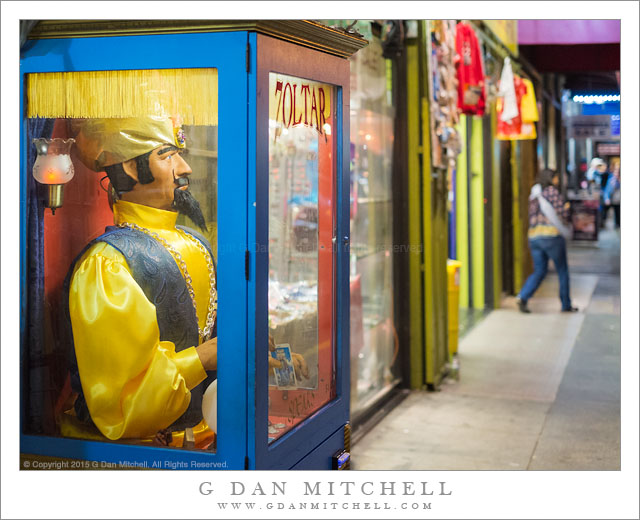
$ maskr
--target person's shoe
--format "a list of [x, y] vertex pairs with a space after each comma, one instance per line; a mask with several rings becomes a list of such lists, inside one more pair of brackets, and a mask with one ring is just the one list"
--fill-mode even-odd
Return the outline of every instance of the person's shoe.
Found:
[[562, 308], [562, 312], [569, 312], [571, 313], [578, 312], [579, 309], [576, 307], [569, 307], [571, 308], [563, 309]]
[[530, 309], [527, 307], [527, 303], [521, 299], [522, 298], [516, 297], [516, 302], [521, 313], [531, 313]]

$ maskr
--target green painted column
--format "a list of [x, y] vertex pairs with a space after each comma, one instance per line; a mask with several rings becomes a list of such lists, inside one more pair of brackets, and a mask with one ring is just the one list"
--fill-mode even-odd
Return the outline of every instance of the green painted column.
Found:
[[434, 245], [432, 195], [431, 169], [429, 135], [429, 113], [427, 101], [424, 97], [421, 101], [421, 115], [423, 142], [422, 151], [423, 155], [422, 168], [422, 220], [424, 255], [423, 283], [424, 297], [424, 316], [423, 320], [425, 344], [425, 383], [430, 384], [436, 384], [438, 364], [436, 333], [436, 315], [440, 310], [434, 306], [434, 276], [437, 276], [433, 259]]
[[483, 126], [481, 117], [472, 116], [471, 153], [470, 161], [471, 173], [471, 185], [469, 189], [471, 216], [471, 228], [472, 266], [471, 264], [473, 291], [472, 290], [473, 308], [480, 309], [485, 308], [485, 268], [484, 247], [485, 233], [491, 231], [484, 228], [484, 195]]
[[493, 175], [492, 190], [493, 252], [494, 307], [499, 309], [502, 293], [502, 228], [501, 199], [500, 156], [500, 141], [494, 138], [496, 134], [497, 124], [497, 116], [494, 102], [491, 106], [491, 129], [493, 140], [493, 145], [492, 149], [493, 157], [493, 170], [490, 175]]
[[418, 49], [416, 44], [410, 44], [406, 46], [407, 72], [407, 97], [408, 181], [409, 249], [409, 267], [410, 333], [410, 388], [421, 388], [424, 384], [424, 347], [425, 343], [423, 335], [423, 292], [422, 275], [423, 269], [421, 203], [420, 140], [420, 107], [418, 62]]
[[431, 50], [430, 30], [427, 21], [421, 20], [419, 27], [419, 58], [422, 83], [420, 87], [421, 158], [422, 198], [422, 241], [424, 249], [423, 258], [423, 302], [424, 307], [423, 330], [425, 345], [425, 382], [429, 388], [437, 388], [446, 372], [446, 365], [448, 360], [447, 319], [448, 302], [447, 295], [447, 274], [446, 270], [448, 243], [448, 223], [446, 207], [446, 170], [432, 167], [429, 86], [426, 79], [431, 77], [428, 64]]
[[522, 221], [520, 211], [520, 147], [518, 141], [511, 141], [511, 158], [512, 180], [513, 210], [513, 232], [514, 290], [516, 295], [522, 287], [523, 281], [523, 250]]
[[468, 222], [467, 154], [466, 151], [466, 143], [467, 139], [466, 130], [466, 116], [461, 115], [457, 130], [460, 136], [461, 142], [461, 153], [457, 156], [456, 179], [456, 242], [457, 260], [461, 262], [459, 274], [460, 285], [459, 287], [460, 293], [459, 297], [460, 307], [466, 309], [469, 305], [469, 256], [468, 239], [469, 235]]

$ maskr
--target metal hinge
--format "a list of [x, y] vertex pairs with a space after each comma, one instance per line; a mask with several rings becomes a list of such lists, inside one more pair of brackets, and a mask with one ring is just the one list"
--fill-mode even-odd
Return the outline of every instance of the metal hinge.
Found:
[[250, 71], [250, 54], [251, 56], [250, 49], [250, 43], [247, 43], [246, 48], [246, 72], [249, 73]]
[[247, 456], [245, 456], [244, 463], [244, 469], [247, 470], [249, 469], [249, 457]]
[[250, 253], [247, 249], [245, 252], [245, 278], [248, 282], [249, 281], [250, 271]]

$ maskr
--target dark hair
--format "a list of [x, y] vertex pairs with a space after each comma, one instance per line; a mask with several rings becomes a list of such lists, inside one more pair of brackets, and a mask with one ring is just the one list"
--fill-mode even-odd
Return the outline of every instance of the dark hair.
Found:
[[[105, 171], [109, 179], [111, 184], [116, 191], [118, 195], [131, 191], [137, 182], [127, 174], [124, 170], [122, 163], [118, 163], [110, 166], [105, 166]], [[135, 159], [139, 183], [146, 184], [153, 182], [154, 178], [151, 172], [149, 164], [149, 159], [151, 151], [134, 158]]]
[[552, 179], [558, 175], [556, 171], [551, 169], [546, 168], [542, 170], [538, 173], [537, 179], [537, 183], [540, 184], [543, 189], [551, 185], [552, 185]]
[[141, 184], [147, 184], [153, 182], [154, 178], [150, 169], [149, 162], [149, 158], [153, 150], [148, 152], [135, 158], [138, 176], [138, 179]]
[[104, 168], [107, 175], [112, 186], [118, 195], [121, 195], [122, 193], [131, 191], [137, 182], [124, 171], [122, 163], [112, 165], [108, 166]]

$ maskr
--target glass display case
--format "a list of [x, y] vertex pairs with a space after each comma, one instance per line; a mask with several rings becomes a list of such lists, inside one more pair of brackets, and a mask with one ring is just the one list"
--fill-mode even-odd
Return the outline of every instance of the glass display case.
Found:
[[[99, 22], [44, 23], [22, 56], [21, 189], [21, 454], [26, 457], [50, 456], [161, 469], [342, 469], [348, 459], [348, 294], [348, 161], [343, 160], [344, 138], [348, 139], [348, 55], [367, 42], [306, 21], [257, 23], [222, 29], [203, 21], [198, 29], [132, 24], [126, 36], [107, 34]], [[270, 35], [289, 32], [287, 43]]]
[[400, 381], [399, 349], [393, 309], [393, 258], [394, 254], [392, 227], [393, 209], [391, 185], [393, 154], [393, 133], [395, 112], [392, 103], [390, 62], [383, 57], [380, 37], [372, 34], [368, 24], [360, 23], [357, 28], [365, 33], [371, 43], [351, 58], [351, 105], [350, 109], [351, 141], [350, 151], [351, 167], [350, 219], [351, 233], [350, 285], [351, 299], [351, 411], [353, 418], [364, 412], [389, 391]]

